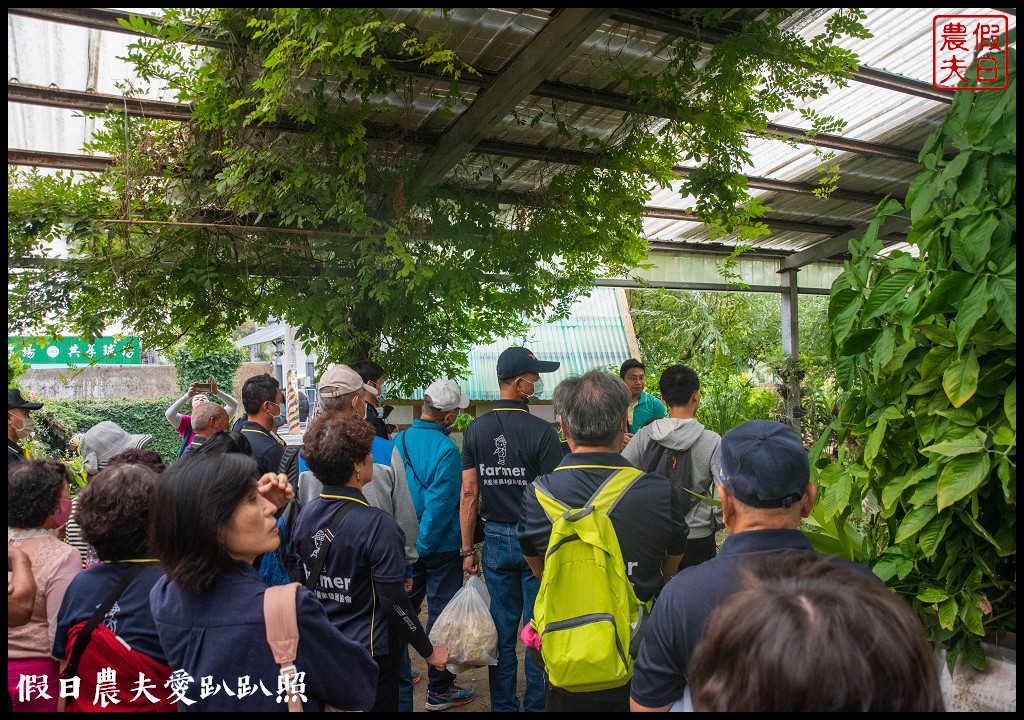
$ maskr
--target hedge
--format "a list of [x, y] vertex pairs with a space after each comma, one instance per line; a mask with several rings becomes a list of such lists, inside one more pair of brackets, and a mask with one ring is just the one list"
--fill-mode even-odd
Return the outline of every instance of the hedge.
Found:
[[37, 437], [45, 447], [49, 456], [58, 458], [67, 453], [70, 439], [75, 433], [83, 433], [98, 423], [105, 420], [113, 421], [132, 434], [153, 434], [153, 440], [147, 448], [158, 452], [167, 464], [177, 458], [181, 443], [181, 436], [166, 422], [165, 411], [176, 400], [175, 396], [140, 400], [47, 400], [42, 409], [33, 414], [38, 426]]

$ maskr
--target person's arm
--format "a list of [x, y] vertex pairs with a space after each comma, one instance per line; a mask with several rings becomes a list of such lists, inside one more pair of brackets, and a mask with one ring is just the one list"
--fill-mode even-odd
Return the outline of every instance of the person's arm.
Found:
[[646, 441], [650, 436], [648, 430], [642, 429], [635, 434], [626, 434], [625, 444], [621, 452], [622, 456], [633, 466], [642, 469], [639, 464], [646, 446]]
[[233, 417], [238, 408], [238, 401], [230, 395], [225, 392], [216, 389], [213, 394], [224, 403], [224, 407], [230, 421]]
[[672, 705], [671, 703], [661, 707], [649, 707], [641, 705], [631, 697], [630, 700], [630, 713], [645, 712], [668, 712]]
[[165, 412], [165, 417], [168, 422], [175, 431], [179, 431], [182, 420], [182, 415], [178, 412], [182, 407], [190, 402], [195, 393], [194, 383], [192, 384], [186, 393], [174, 402]]
[[478, 513], [478, 501], [479, 493], [477, 472], [475, 468], [462, 470], [462, 480], [459, 512], [462, 541], [460, 554], [463, 554], [463, 571], [473, 575], [480, 575], [480, 570], [473, 540]]
[[677, 572], [680, 563], [683, 557], [682, 553], [675, 555], [667, 555], [662, 566], [661, 573], [663, 577], [663, 581], [667, 583]]
[[8, 545], [8, 570], [10, 574], [8, 585], [8, 628], [24, 625], [31, 620], [36, 592], [36, 585], [29, 557], [21, 549]]
[[391, 463], [389, 467], [393, 482], [392, 491], [393, 516], [405, 535], [404, 551], [406, 564], [411, 567], [419, 558], [416, 548], [416, 544], [420, 533], [419, 523], [409, 489], [403, 460], [396, 446], [392, 450]]
[[417, 547], [420, 555], [429, 555], [436, 552], [452, 517], [459, 515], [460, 508], [461, 474], [461, 461], [456, 447], [448, 445], [432, 470], [428, 470], [431, 474], [431, 478], [423, 492], [422, 502], [423, 512], [420, 518], [420, 531]]
[[530, 567], [535, 577], [539, 579], [542, 577], [543, 569], [543, 559], [538, 556], [530, 556], [524, 555], [524, 558]]
[[449, 655], [447, 646], [432, 644], [429, 639], [412, 607], [402, 581], [384, 581], [374, 577], [374, 587], [379, 595], [381, 606], [388, 615], [392, 629], [396, 630], [403, 640], [409, 643], [426, 662], [441, 672], [445, 669]]

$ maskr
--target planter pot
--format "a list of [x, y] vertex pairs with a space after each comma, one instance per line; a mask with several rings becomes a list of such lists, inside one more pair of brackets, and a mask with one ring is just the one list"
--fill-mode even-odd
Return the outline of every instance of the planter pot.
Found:
[[999, 645], [983, 641], [987, 662], [985, 671], [980, 672], [971, 667], [961, 654], [951, 675], [945, 660], [945, 649], [940, 649], [937, 654], [941, 670], [941, 683], [945, 706], [948, 711], [1002, 712], [1016, 712], [1016, 657], [1015, 635], [1009, 643], [1002, 638]]

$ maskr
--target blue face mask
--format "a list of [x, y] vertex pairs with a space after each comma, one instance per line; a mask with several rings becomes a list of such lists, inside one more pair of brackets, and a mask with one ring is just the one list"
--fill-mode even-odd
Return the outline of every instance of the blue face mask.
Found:
[[386, 400], [386, 394], [384, 390], [382, 385], [377, 384], [378, 393], [376, 397], [377, 401], [380, 403]]

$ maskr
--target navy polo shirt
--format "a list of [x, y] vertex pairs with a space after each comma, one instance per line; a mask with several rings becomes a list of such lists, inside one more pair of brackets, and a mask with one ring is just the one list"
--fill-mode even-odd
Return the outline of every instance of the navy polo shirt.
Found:
[[193, 454], [200, 449], [206, 440], [200, 436], [196, 435], [191, 443], [187, 446], [183, 452], [183, 456], [189, 455]]
[[[165, 575], [154, 560], [128, 586], [107, 613], [102, 623], [132, 648], [166, 665], [166, 658], [160, 642], [150, 607], [150, 592], [155, 583]], [[70, 629], [80, 622], [87, 621], [127, 572], [137, 565], [130, 562], [113, 562], [94, 565], [75, 575], [65, 593], [59, 611], [52, 655], [59, 660], [67, 659], [67, 640]]]
[[280, 461], [285, 445], [283, 441], [270, 433], [260, 424], [246, 420], [242, 426], [241, 433], [249, 441], [251, 448], [251, 455], [256, 461], [262, 473], [272, 472], [277, 473], [280, 467]]
[[[815, 552], [803, 533], [794, 529], [775, 529], [746, 531], [728, 536], [715, 557], [700, 564], [683, 569], [665, 586], [653, 608], [636, 661], [630, 696], [639, 704], [648, 707], [662, 707], [681, 699], [687, 683], [686, 678], [690, 658], [703, 637], [708, 616], [724, 599], [738, 590], [743, 565], [749, 558], [782, 552]], [[829, 557], [830, 561], [881, 582], [867, 567], [840, 558]]]
[[17, 443], [13, 442], [8, 438], [8, 465], [25, 460], [26, 458], [22, 449]]
[[320, 496], [305, 504], [295, 522], [292, 539], [307, 575], [313, 569], [327, 530], [330, 526], [343, 498], [358, 504], [344, 519], [338, 534], [331, 545], [314, 593], [322, 603], [329, 619], [344, 635], [370, 650], [372, 656], [386, 655], [389, 649], [388, 618], [381, 606], [375, 583], [402, 583], [405, 578], [405, 536], [393, 518], [385, 512], [369, 505], [360, 490], [345, 486], [325, 485]]
[[[626, 491], [608, 514], [616, 533], [629, 578], [640, 601], [646, 601], [654, 597], [663, 586], [662, 567], [667, 555], [681, 555], [685, 549], [688, 532], [682, 498], [673, 491], [669, 480], [655, 473], [643, 473]], [[554, 471], [540, 478], [553, 496], [574, 509], [581, 508], [609, 477], [623, 468], [632, 467], [620, 454], [607, 452], [568, 454]], [[545, 557], [553, 525], [537, 500], [535, 484], [530, 484], [524, 491], [517, 533], [524, 556]]]
[[[287, 704], [277, 702], [277, 688], [280, 666], [275, 662], [266, 638], [263, 602], [266, 587], [255, 569], [244, 561], [232, 561], [230, 569], [217, 579], [210, 589], [200, 594], [186, 592], [165, 577], [157, 581], [150, 594], [153, 617], [171, 670], [184, 670], [192, 680], [184, 694], [193, 704], [178, 701], [178, 711], [213, 712], [287, 712]], [[328, 621], [322, 605], [307, 589], [299, 587], [296, 600], [299, 637], [295, 666], [305, 674], [305, 712], [321, 712], [325, 702], [341, 709], [369, 711], [376, 696], [377, 666], [364, 648], [345, 637]], [[217, 691], [203, 699], [201, 689], [204, 677], [211, 677]], [[254, 691], [243, 697], [238, 688], [243, 684]]]
[[481, 516], [487, 521], [510, 524], [518, 523], [521, 500], [524, 488], [538, 476], [552, 471], [562, 459], [563, 455], [557, 433], [548, 422], [529, 413], [528, 406], [523, 402], [503, 400], [495, 403], [493, 410], [480, 416], [467, 427], [463, 440], [462, 470], [475, 469], [482, 501]]

